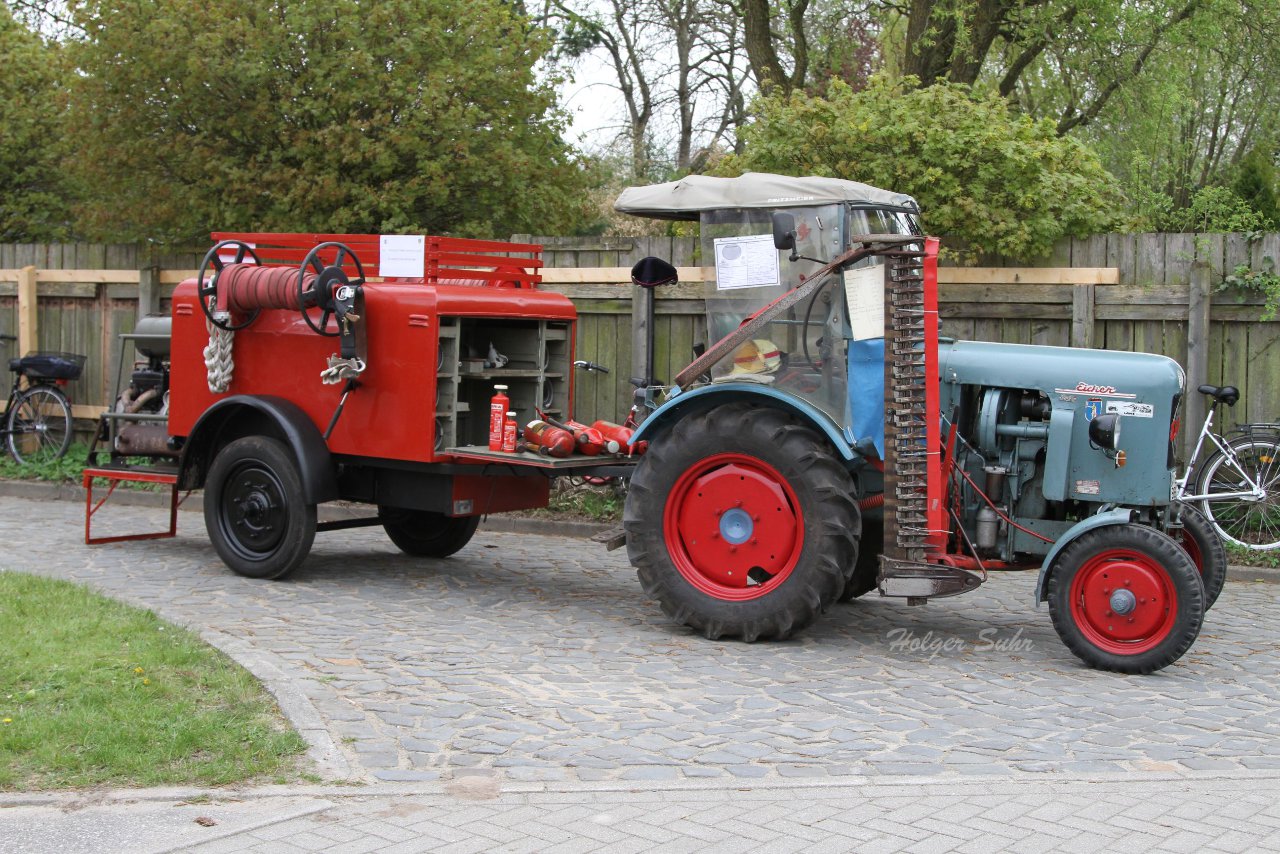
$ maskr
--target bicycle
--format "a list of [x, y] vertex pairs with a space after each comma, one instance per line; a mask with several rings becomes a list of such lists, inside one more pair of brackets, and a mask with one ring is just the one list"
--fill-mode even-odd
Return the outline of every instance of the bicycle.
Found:
[[[1224, 541], [1250, 550], [1265, 551], [1280, 548], [1280, 425], [1246, 425], [1236, 428], [1237, 435], [1227, 438], [1213, 431], [1212, 426], [1219, 403], [1231, 408], [1239, 399], [1239, 390], [1231, 386], [1200, 385], [1198, 391], [1213, 398], [1182, 478], [1175, 482], [1174, 499], [1197, 506]], [[1216, 448], [1201, 466], [1197, 466], [1197, 460], [1207, 438]], [[1187, 489], [1194, 473], [1196, 479], [1193, 491]]]
[[[14, 378], [0, 421], [7, 450], [19, 464], [31, 464], [58, 459], [66, 454], [72, 439], [72, 419], [71, 406], [60, 386], [80, 377], [87, 357], [75, 354], [46, 352], [30, 354], [10, 359], [9, 368]], [[16, 341], [16, 336], [0, 334], [0, 342]]]

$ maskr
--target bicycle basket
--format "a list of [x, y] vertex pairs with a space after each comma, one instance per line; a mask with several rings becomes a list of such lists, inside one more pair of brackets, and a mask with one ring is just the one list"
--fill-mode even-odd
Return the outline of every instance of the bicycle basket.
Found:
[[10, 360], [10, 370], [32, 379], [73, 380], [80, 378], [87, 357], [83, 355], [58, 352], [29, 353], [28, 355]]

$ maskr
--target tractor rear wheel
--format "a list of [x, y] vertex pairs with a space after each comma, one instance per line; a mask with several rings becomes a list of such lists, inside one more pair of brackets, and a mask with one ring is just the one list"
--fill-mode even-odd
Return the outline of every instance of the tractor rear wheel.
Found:
[[1142, 525], [1128, 524], [1102, 527], [1086, 532], [1066, 546], [1053, 562], [1048, 584], [1048, 601], [1053, 625], [1068, 648], [1093, 668], [1141, 675], [1154, 672], [1178, 660], [1196, 640], [1204, 614], [1205, 592], [1199, 573], [1182, 547], [1162, 532]]
[[471, 539], [479, 526], [480, 516], [453, 517], [437, 512], [379, 506], [379, 515], [383, 528], [393, 543], [406, 554], [418, 557], [445, 558], [462, 549]]
[[316, 505], [305, 500], [297, 464], [290, 450], [278, 440], [262, 436], [248, 436], [233, 441], [218, 451], [209, 470], [205, 488], [204, 513], [209, 537], [220, 557], [237, 574], [253, 578], [275, 579], [283, 577], [296, 568], [309, 553], [316, 530]]
[[1205, 611], [1209, 610], [1215, 603], [1225, 584], [1227, 573], [1228, 561], [1224, 545], [1215, 528], [1202, 513], [1185, 502], [1178, 507], [1183, 526], [1179, 536], [1174, 538], [1188, 553], [1199, 572], [1205, 588]]
[[869, 520], [864, 518], [862, 525], [862, 532], [859, 543], [858, 556], [854, 570], [838, 600], [843, 604], [878, 589], [879, 558], [883, 550], [884, 536], [884, 523], [882, 519]]
[[848, 473], [817, 435], [778, 410], [732, 403], [680, 420], [668, 433], [652, 441], [631, 480], [624, 512], [629, 557], [645, 590], [670, 617], [710, 638], [783, 639], [810, 625], [840, 595], [856, 561], [862, 522]]

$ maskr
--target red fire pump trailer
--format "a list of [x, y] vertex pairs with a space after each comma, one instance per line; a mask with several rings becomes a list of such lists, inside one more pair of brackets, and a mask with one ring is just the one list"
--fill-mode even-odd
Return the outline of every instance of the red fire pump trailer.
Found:
[[[546, 506], [550, 477], [559, 472], [616, 474], [628, 464], [622, 457], [575, 456], [564, 459], [489, 450], [490, 406], [495, 384], [503, 384], [522, 425], [539, 411], [564, 419], [572, 414], [575, 308], [565, 296], [540, 290], [541, 246], [448, 238], [351, 235], [217, 233], [197, 276], [182, 283], [173, 294], [167, 420], [130, 427], [128, 455], [145, 446], [162, 464], [141, 472], [125, 463], [124, 448], [112, 447], [112, 463], [87, 469], [84, 480], [162, 480], [178, 491], [203, 488], [207, 532], [220, 557], [239, 575], [278, 579], [297, 567], [308, 553], [317, 530], [381, 525], [398, 548], [412, 555], [444, 557], [466, 545], [483, 514]], [[362, 519], [317, 524], [316, 504], [334, 499], [376, 505], [377, 511]]]

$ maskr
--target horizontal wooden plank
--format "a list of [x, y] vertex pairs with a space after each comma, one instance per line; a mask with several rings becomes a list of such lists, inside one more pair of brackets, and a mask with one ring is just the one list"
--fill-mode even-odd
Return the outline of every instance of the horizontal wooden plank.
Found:
[[1051, 267], [1040, 268], [1026, 267], [1020, 268], [1008, 267], [938, 267], [939, 283], [968, 284], [1059, 284], [1074, 285], [1079, 284], [1110, 285], [1119, 283], [1119, 269], [1112, 267], [1090, 268], [1083, 267], [1075, 268]]
[[[37, 269], [36, 278], [38, 283], [139, 283], [139, 273], [135, 270], [79, 270], [75, 269], [57, 270]], [[0, 282], [16, 282], [20, 271], [16, 269], [0, 269]]]
[[[595, 298], [608, 299], [630, 298], [632, 293], [630, 283], [624, 286], [609, 284], [544, 283], [539, 289], [562, 294], [572, 299], [591, 299]], [[699, 283], [681, 283], [660, 288], [658, 294], [660, 299], [677, 299], [700, 300], [704, 298], [703, 284]]]
[[1095, 320], [1101, 321], [1112, 320], [1164, 320], [1178, 322], [1186, 320], [1186, 310], [1185, 305], [1181, 308], [1164, 304], [1152, 304], [1134, 303], [1132, 304], [1108, 305], [1097, 304], [1095, 308]]
[[62, 282], [46, 283], [40, 282], [37, 286], [37, 297], [64, 297], [84, 299], [95, 299], [100, 285], [94, 283], [72, 282]]
[[1165, 305], [1180, 309], [1184, 315], [1189, 302], [1189, 287], [1186, 285], [1176, 286], [1156, 286], [1144, 287], [1132, 286], [1102, 289], [1096, 292], [1095, 303], [1100, 305], [1133, 304]]
[[943, 303], [980, 303], [990, 301], [997, 301], [1005, 303], [1018, 303], [1071, 304], [1073, 300], [1073, 287], [1061, 285], [1025, 285], [1016, 289], [1011, 289], [1004, 285], [940, 284], [938, 291], [939, 301]]
[[163, 284], [179, 284], [187, 279], [194, 279], [199, 270], [162, 270], [160, 273], [160, 282]]
[[1000, 318], [1026, 320], [1071, 320], [1073, 307], [1069, 304], [1025, 304], [1003, 303], [952, 303], [939, 305], [939, 316], [945, 319], [996, 319]]
[[[543, 282], [549, 284], [594, 284], [631, 285], [631, 269], [626, 267], [580, 267], [578, 268], [547, 268], [541, 271]], [[681, 282], [704, 282], [704, 267], [677, 267], [677, 274]]]

